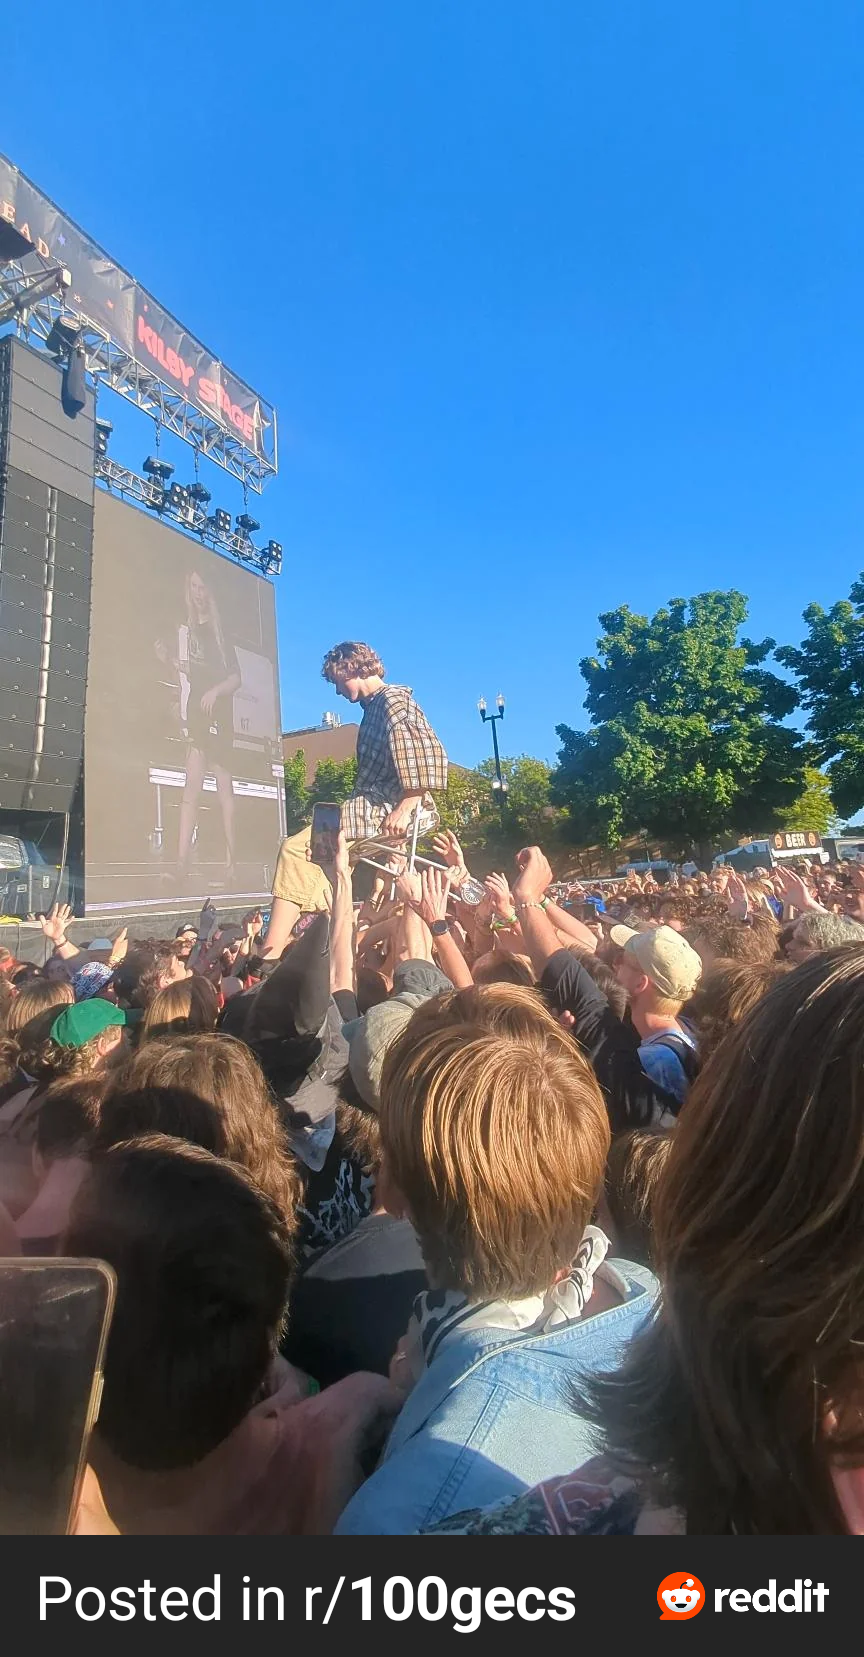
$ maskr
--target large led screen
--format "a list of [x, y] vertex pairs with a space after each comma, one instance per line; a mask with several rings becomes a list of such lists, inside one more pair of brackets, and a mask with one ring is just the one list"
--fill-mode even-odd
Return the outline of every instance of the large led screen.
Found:
[[137, 508], [97, 490], [94, 522], [91, 631], [85, 729], [85, 867], [87, 908], [211, 897], [255, 900], [268, 894], [280, 839], [282, 771], [274, 594], [271, 584]]

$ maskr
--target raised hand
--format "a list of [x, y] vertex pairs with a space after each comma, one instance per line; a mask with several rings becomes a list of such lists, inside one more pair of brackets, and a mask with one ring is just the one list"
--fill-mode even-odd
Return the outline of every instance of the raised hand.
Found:
[[418, 871], [411, 872], [406, 867], [396, 878], [396, 891], [406, 903], [415, 908], [419, 908], [422, 895], [421, 875]]
[[416, 909], [422, 920], [430, 927], [436, 922], [447, 918], [447, 905], [450, 892], [450, 880], [447, 874], [433, 866], [424, 869], [421, 878], [421, 899]]
[[486, 878], [484, 885], [492, 900], [494, 913], [502, 920], [510, 921], [514, 913], [514, 903], [508, 882], [503, 874], [492, 873]]
[[124, 960], [128, 950], [128, 929], [124, 927], [118, 934], [114, 940], [110, 955], [109, 964], [112, 968], [116, 968]]
[[731, 916], [738, 919], [746, 920], [749, 910], [749, 901], [747, 891], [742, 878], [734, 871], [730, 871], [725, 892], [726, 903]]
[[465, 866], [465, 861], [462, 849], [457, 837], [452, 831], [447, 830], [437, 833], [434, 837], [432, 843], [433, 850], [450, 866], [456, 868]]
[[552, 881], [552, 868], [540, 847], [534, 846], [523, 849], [518, 854], [516, 860], [519, 873], [513, 888], [513, 896], [517, 904], [537, 901], [544, 895]]
[[44, 935], [50, 941], [57, 947], [63, 944], [68, 926], [74, 915], [71, 906], [67, 904], [55, 904], [48, 915], [40, 915], [38, 919]]

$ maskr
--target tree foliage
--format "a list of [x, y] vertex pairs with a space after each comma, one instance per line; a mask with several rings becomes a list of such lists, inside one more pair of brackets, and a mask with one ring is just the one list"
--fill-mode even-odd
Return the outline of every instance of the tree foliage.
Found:
[[548, 846], [558, 814], [551, 803], [551, 769], [545, 762], [527, 755], [501, 758], [501, 770], [508, 786], [505, 802], [492, 786], [495, 775], [494, 761], [490, 758], [471, 771], [451, 766], [447, 791], [435, 797], [444, 827], [451, 828], [457, 835], [473, 868], [480, 874], [511, 861], [515, 852], [525, 845], [539, 841]]
[[356, 783], [357, 768], [356, 759], [352, 757], [339, 761], [327, 758], [319, 762], [311, 786], [306, 783], [306, 760], [304, 751], [300, 749], [285, 762], [286, 821], [288, 834], [296, 833], [311, 820], [312, 810], [316, 803], [330, 801], [341, 804], [351, 793]]
[[804, 775], [804, 789], [799, 798], [784, 815], [784, 827], [793, 831], [812, 831], [824, 836], [834, 831], [837, 821], [833, 804], [830, 779], [817, 767], [807, 766]]
[[853, 815], [864, 803], [864, 572], [852, 586], [849, 599], [836, 602], [827, 613], [820, 605], [813, 603], [803, 612], [808, 631], [800, 647], [787, 646], [777, 651], [778, 658], [796, 674], [801, 688], [801, 701], [809, 716], [809, 728], [821, 762], [826, 763], [833, 799], [840, 815]]
[[581, 662], [591, 729], [556, 728], [562, 744], [551, 796], [568, 814], [572, 843], [613, 845], [642, 830], [681, 849], [708, 844], [729, 832], [761, 831], [779, 822], [802, 791], [807, 752], [800, 734], [780, 723], [797, 706], [797, 691], [765, 666], [775, 644], [770, 638], [758, 644], [738, 636], [747, 616], [747, 600], [737, 591], [719, 591], [672, 601], [649, 620], [624, 606], [599, 618], [604, 631], [595, 656]]

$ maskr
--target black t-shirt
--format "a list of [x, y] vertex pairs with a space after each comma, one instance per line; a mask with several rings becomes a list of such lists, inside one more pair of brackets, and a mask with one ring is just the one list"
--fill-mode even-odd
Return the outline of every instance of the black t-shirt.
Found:
[[414, 1230], [408, 1221], [385, 1214], [368, 1215], [351, 1234], [313, 1259], [294, 1287], [290, 1305], [287, 1336], [282, 1349], [287, 1358], [326, 1386], [360, 1370], [386, 1375], [399, 1340], [406, 1332], [416, 1296], [427, 1288], [425, 1268]]
[[629, 1019], [621, 1020], [614, 1012], [602, 991], [573, 954], [564, 948], [550, 956], [539, 984], [555, 1013], [568, 1011], [574, 1019], [572, 1033], [589, 1058], [606, 1100], [613, 1134], [635, 1127], [650, 1126], [668, 1111], [677, 1116], [680, 1103], [650, 1080], [643, 1069], [639, 1055], [640, 1037]]

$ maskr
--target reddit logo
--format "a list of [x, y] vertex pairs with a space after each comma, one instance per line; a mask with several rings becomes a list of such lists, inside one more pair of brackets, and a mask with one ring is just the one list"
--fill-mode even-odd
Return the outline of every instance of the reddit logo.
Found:
[[685, 1573], [678, 1572], [666, 1576], [660, 1584], [657, 1593], [657, 1599], [662, 1613], [661, 1620], [680, 1621], [694, 1617], [702, 1608], [705, 1602], [705, 1590], [699, 1579]]

